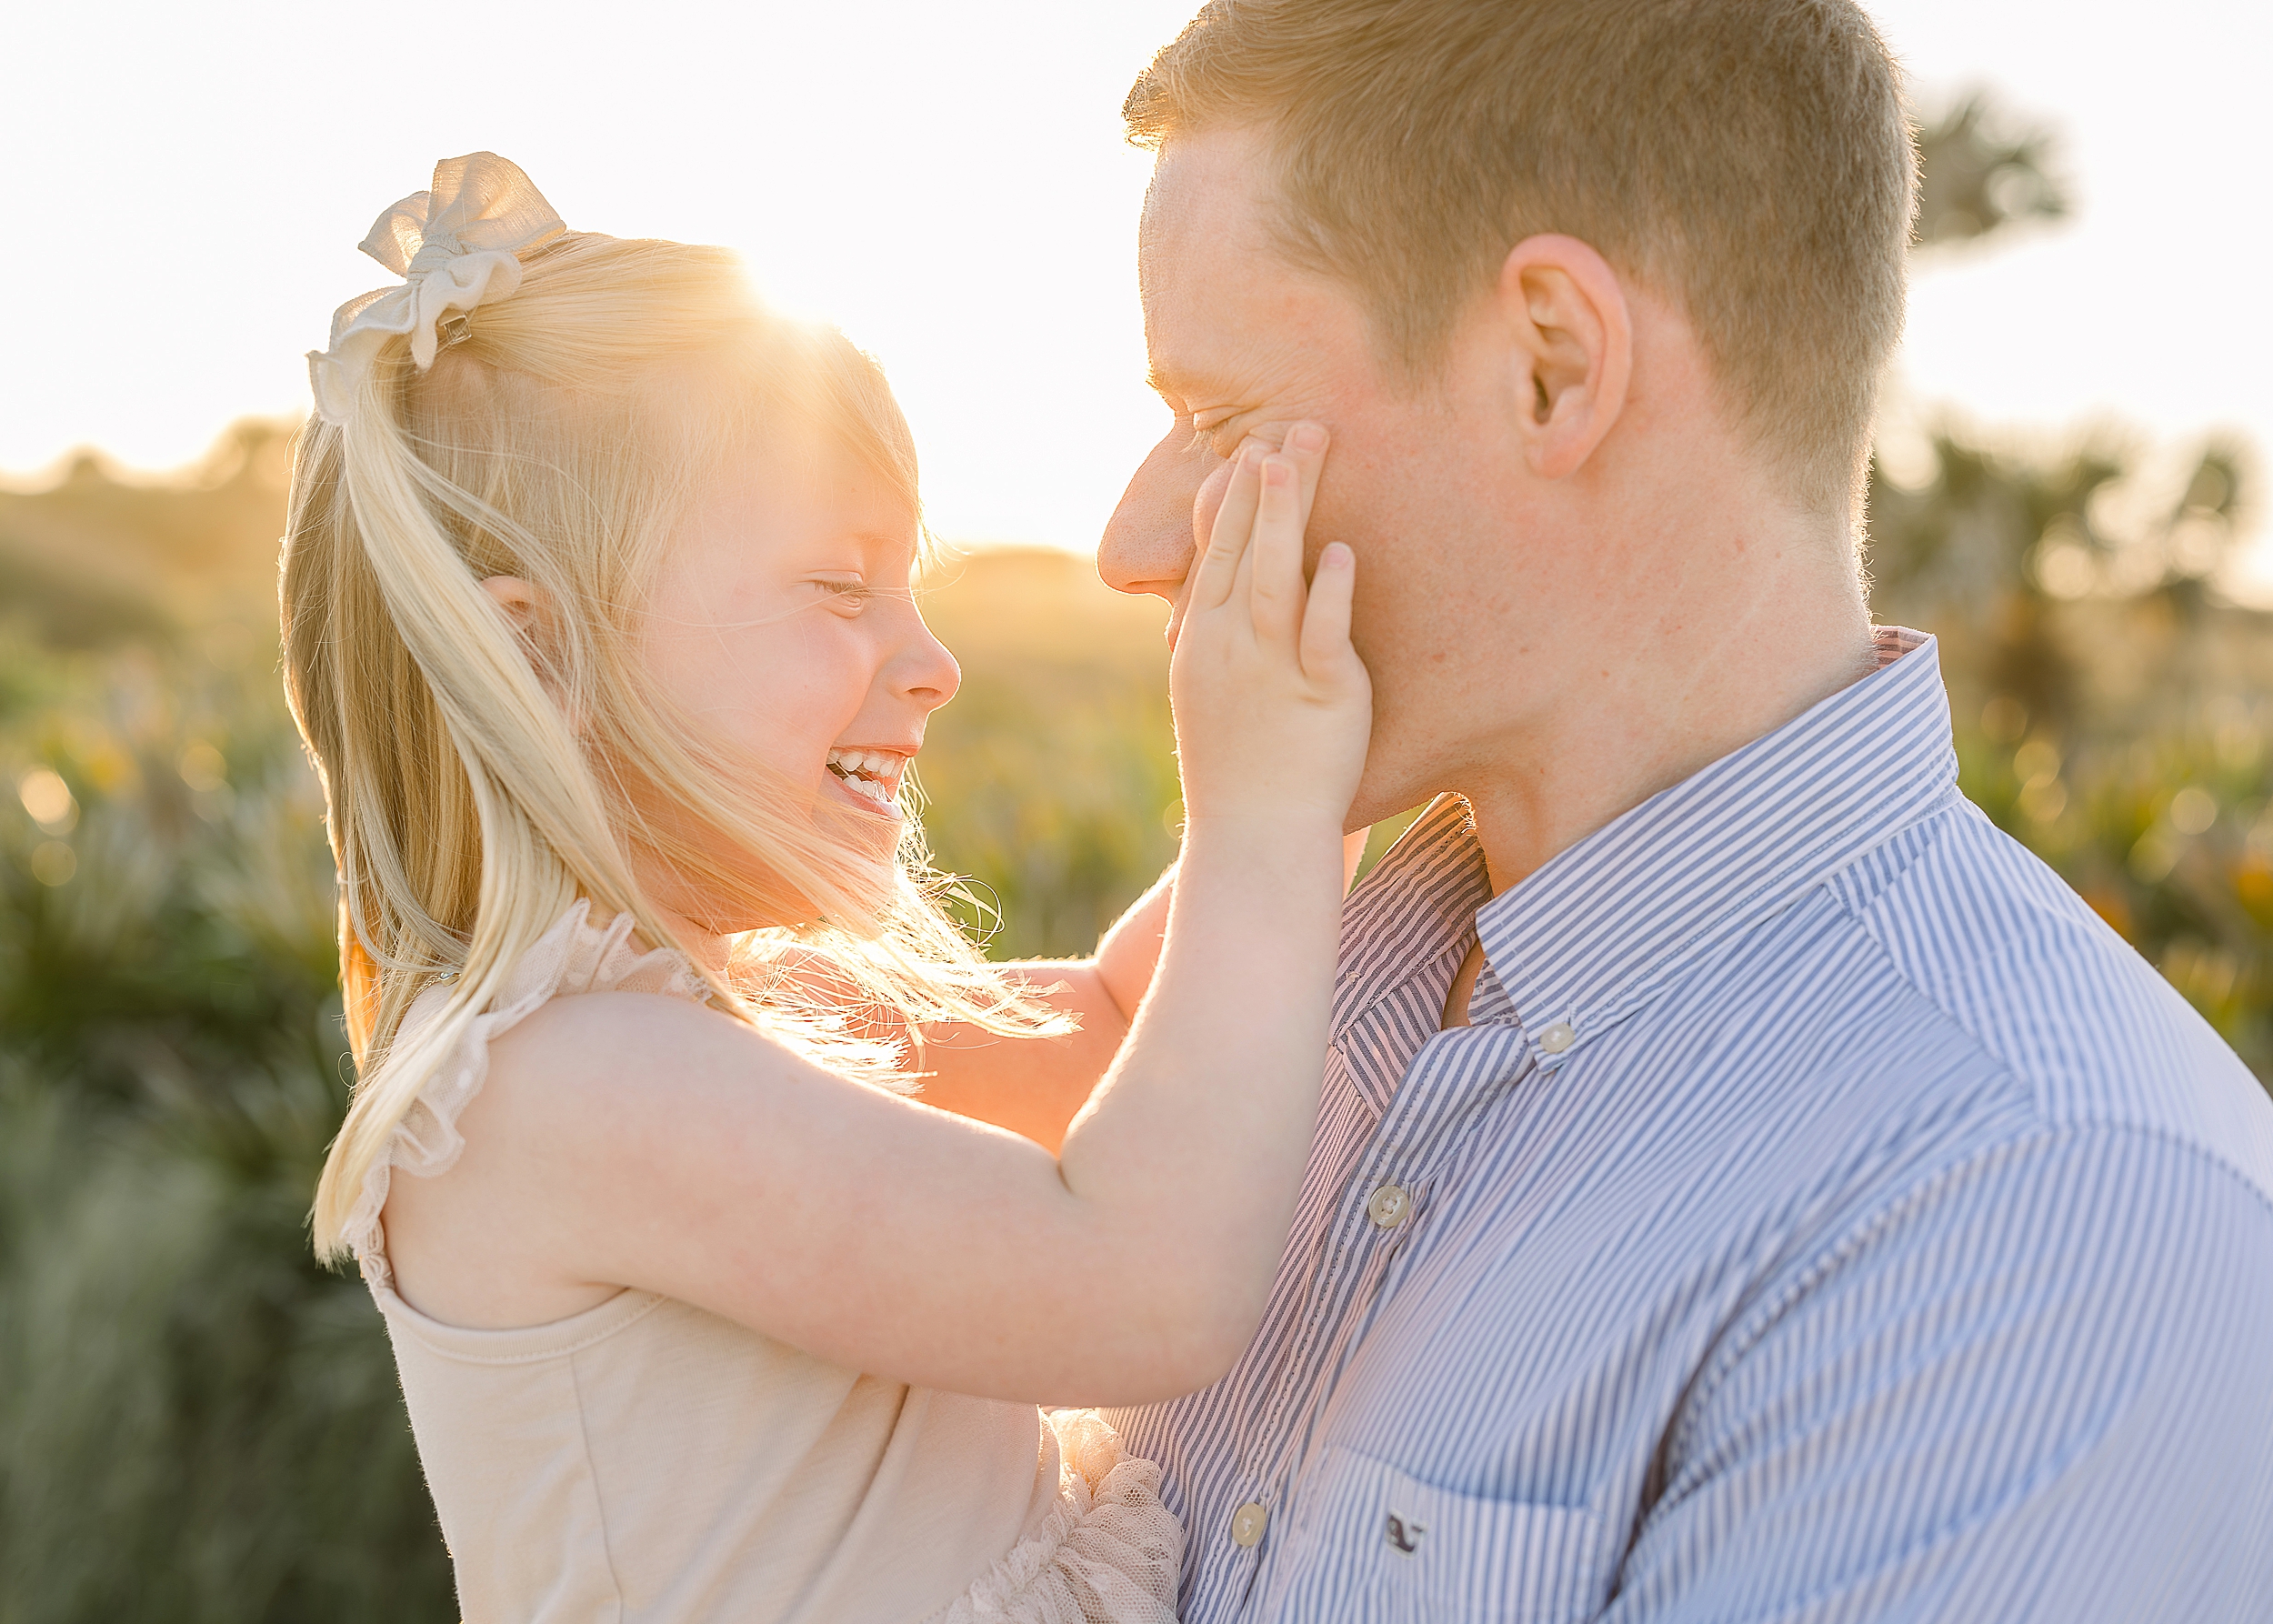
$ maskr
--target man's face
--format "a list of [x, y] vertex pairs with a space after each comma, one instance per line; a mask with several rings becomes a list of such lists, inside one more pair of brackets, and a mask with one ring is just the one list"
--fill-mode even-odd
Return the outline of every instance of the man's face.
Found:
[[1493, 366], [1489, 346], [1455, 346], [1441, 376], [1416, 388], [1381, 361], [1366, 310], [1341, 285], [1291, 267], [1268, 237], [1269, 170], [1259, 137], [1242, 130], [1179, 138], [1163, 152], [1148, 195], [1140, 239], [1140, 276], [1153, 383], [1177, 419], [1133, 477], [1100, 545], [1099, 573], [1116, 589], [1167, 598], [1172, 641], [1181, 622], [1195, 531], [1210, 526], [1238, 446], [1250, 438], [1276, 447], [1294, 422], [1318, 421], [1333, 436], [1307, 533], [1310, 558], [1329, 540], [1349, 544], [1358, 562], [1353, 637], [1372, 675], [1376, 707], [1371, 748], [1350, 827], [1361, 827], [1455, 787], [1472, 762], [1494, 758], [1494, 737], [1516, 723], [1525, 700], [1509, 679], [1518, 649], [1508, 647], [1524, 549], [1507, 532], [1520, 526], [1522, 494], [1508, 486], [1520, 456], [1506, 432], [1511, 388]]

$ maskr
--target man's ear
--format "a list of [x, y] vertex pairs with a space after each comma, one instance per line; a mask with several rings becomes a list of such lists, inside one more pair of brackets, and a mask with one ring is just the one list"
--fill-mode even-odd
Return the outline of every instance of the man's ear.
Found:
[[1516, 429], [1530, 470], [1541, 478], [1560, 479], [1580, 468], [1609, 432], [1624, 409], [1631, 376], [1633, 322], [1619, 278], [1601, 255], [1578, 238], [1549, 233], [1527, 238], [1514, 246], [1503, 265], [1496, 295], [1511, 343]]

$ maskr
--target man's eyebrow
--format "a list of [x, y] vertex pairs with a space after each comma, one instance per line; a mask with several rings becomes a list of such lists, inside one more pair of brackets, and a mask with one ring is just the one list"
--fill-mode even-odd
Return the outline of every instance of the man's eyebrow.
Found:
[[1146, 376], [1146, 384], [1156, 393], [1165, 399], [1173, 401], [1191, 398], [1196, 386], [1193, 381], [1179, 375], [1160, 369], [1157, 366], [1148, 365]]

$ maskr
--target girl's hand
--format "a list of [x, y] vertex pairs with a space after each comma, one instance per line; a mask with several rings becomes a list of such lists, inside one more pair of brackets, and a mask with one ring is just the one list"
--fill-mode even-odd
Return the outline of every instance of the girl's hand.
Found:
[[1322, 549], [1312, 581], [1303, 579], [1304, 529], [1327, 436], [1317, 424], [1297, 424], [1277, 453], [1252, 442], [1241, 448], [1206, 547], [1196, 563], [1188, 604], [1172, 661], [1171, 682], [1188, 836], [1224, 823], [1278, 826], [1320, 818], [1340, 832], [1363, 767], [1370, 720], [1370, 681], [1348, 638], [1355, 558], [1340, 543]]

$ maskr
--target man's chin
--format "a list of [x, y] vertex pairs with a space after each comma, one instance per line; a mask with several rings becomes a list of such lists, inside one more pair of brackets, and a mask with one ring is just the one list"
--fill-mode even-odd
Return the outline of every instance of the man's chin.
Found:
[[1394, 778], [1386, 774], [1377, 776], [1369, 769], [1361, 780], [1346, 820], [1345, 828], [1351, 832], [1368, 827], [1427, 806], [1440, 792], [1400, 776]]

